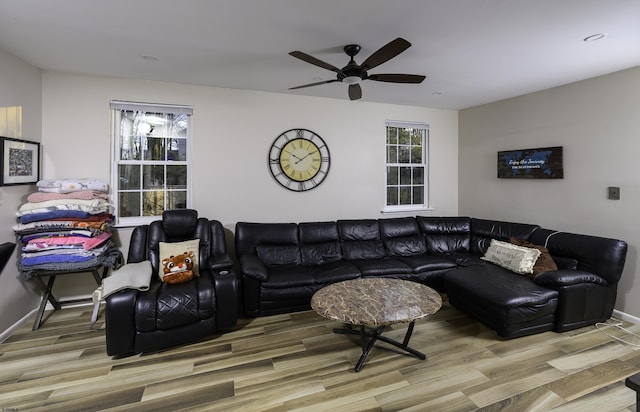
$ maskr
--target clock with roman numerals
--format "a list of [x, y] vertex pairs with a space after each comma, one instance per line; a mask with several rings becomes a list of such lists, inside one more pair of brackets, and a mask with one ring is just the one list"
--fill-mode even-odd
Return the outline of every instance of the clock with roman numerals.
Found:
[[269, 151], [268, 159], [270, 171], [276, 181], [282, 186], [287, 189], [298, 192], [311, 190], [321, 184], [327, 176], [330, 166], [330, 155], [328, 147], [323, 139], [317, 134], [309, 130], [297, 128], [288, 130], [280, 134], [273, 142]]

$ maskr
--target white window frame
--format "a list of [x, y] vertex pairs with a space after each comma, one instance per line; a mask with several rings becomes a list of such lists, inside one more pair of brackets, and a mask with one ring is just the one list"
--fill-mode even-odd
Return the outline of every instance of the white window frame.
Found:
[[[112, 202], [114, 207], [115, 225], [121, 227], [126, 227], [142, 225], [160, 219], [162, 215], [144, 216], [135, 216], [125, 217], [119, 216], [119, 194], [120, 190], [119, 165], [129, 164], [140, 165], [142, 170], [143, 165], [185, 165], [187, 169], [186, 208], [192, 208], [192, 169], [191, 165], [192, 153], [192, 120], [193, 108], [189, 106], [134, 102], [114, 100], [110, 102], [111, 124], [111, 144], [112, 148], [111, 175]], [[166, 160], [120, 160], [121, 119], [123, 111], [137, 111], [149, 113], [182, 114], [188, 115], [188, 123], [186, 141], [186, 161]], [[161, 190], [167, 192], [166, 179]], [[140, 192], [144, 192], [144, 188]]]
[[[432, 210], [429, 206], [429, 156], [430, 152], [429, 147], [429, 140], [430, 129], [427, 123], [388, 120], [385, 122], [384, 145], [384, 163], [385, 167], [384, 178], [384, 186], [383, 213], [394, 213], [411, 212], [427, 210]], [[423, 184], [423, 202], [418, 204], [388, 205], [388, 167], [406, 167], [407, 165], [416, 166], [422, 166], [424, 169]], [[390, 162], [387, 157], [389, 145], [387, 139], [388, 127], [400, 128], [419, 129], [424, 131], [422, 142], [422, 163], [408, 163]], [[414, 184], [412, 179], [411, 186], [420, 186]]]

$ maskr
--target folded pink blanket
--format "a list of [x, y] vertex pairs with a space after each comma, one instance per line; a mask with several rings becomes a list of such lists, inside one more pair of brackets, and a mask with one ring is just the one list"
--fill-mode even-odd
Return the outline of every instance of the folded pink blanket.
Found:
[[38, 192], [30, 194], [27, 198], [28, 202], [35, 203], [47, 201], [51, 200], [66, 199], [74, 199], [89, 200], [99, 198], [108, 199], [108, 194], [104, 192], [95, 191], [89, 190], [83, 190], [74, 192], [66, 193], [60, 193]]
[[65, 248], [74, 247], [81, 247], [86, 250], [92, 249], [107, 241], [111, 236], [111, 232], [106, 232], [94, 237], [72, 236], [63, 236], [43, 237], [30, 240], [22, 250], [26, 252], [30, 252], [49, 249], [57, 247]]

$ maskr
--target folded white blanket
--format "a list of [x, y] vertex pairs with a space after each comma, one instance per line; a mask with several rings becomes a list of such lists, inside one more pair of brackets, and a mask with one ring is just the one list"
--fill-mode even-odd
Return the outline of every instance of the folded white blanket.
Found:
[[76, 178], [72, 179], [50, 179], [38, 181], [36, 185], [41, 192], [58, 193], [68, 193], [83, 190], [90, 190], [104, 192], [108, 192], [108, 184], [100, 179], [90, 178]]
[[92, 315], [92, 324], [97, 321], [100, 304], [105, 298], [114, 293], [126, 289], [136, 289], [141, 291], [145, 291], [149, 289], [152, 273], [152, 268], [150, 260], [137, 263], [129, 263], [116, 270], [112, 271], [111, 275], [103, 279], [102, 285], [93, 292], [92, 297], [94, 307]]
[[137, 289], [143, 291], [148, 291], [152, 274], [152, 268], [150, 260], [137, 263], [130, 263], [123, 266], [120, 269], [112, 271], [111, 275], [103, 279], [103, 298], [105, 298], [111, 294], [124, 289]]

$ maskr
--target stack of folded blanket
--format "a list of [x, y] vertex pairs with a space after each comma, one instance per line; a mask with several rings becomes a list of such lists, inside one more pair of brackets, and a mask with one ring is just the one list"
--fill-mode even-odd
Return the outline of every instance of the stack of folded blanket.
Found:
[[57, 179], [53, 180], [42, 180], [37, 183], [38, 192], [29, 195], [26, 202], [18, 210], [19, 223], [13, 228], [22, 244], [22, 253], [18, 263], [19, 268], [26, 279], [30, 278], [35, 270], [78, 270], [99, 266], [117, 268], [122, 265], [123, 257], [111, 239], [111, 225], [113, 221], [108, 193], [108, 186], [105, 182], [95, 179]]

